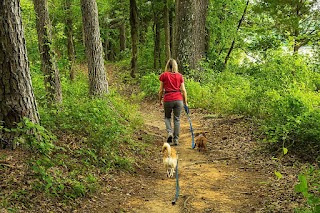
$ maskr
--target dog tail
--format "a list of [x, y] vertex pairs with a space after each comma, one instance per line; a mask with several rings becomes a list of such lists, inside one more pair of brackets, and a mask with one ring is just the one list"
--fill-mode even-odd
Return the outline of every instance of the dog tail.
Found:
[[163, 152], [166, 148], [168, 152], [168, 154], [171, 158], [171, 145], [170, 147], [169, 143], [164, 143], [162, 149]]

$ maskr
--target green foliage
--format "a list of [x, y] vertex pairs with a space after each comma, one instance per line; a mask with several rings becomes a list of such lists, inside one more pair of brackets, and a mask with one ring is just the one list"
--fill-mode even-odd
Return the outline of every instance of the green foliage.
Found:
[[299, 140], [300, 136], [295, 133], [302, 127], [301, 124], [302, 120], [312, 112], [319, 105], [320, 100], [316, 92], [314, 92], [315, 85], [314, 80], [317, 76], [304, 61], [303, 58], [295, 56], [283, 56], [276, 54], [271, 57], [266, 63], [257, 66], [253, 66], [248, 70], [250, 75], [255, 79], [252, 83], [252, 87], [254, 90], [248, 100], [251, 105], [250, 114], [260, 118], [263, 120], [263, 129], [267, 136], [267, 140], [274, 141], [286, 141]]
[[54, 135], [38, 124], [35, 124], [28, 119], [24, 117], [23, 121], [17, 124], [17, 128], [10, 130], [16, 132], [17, 132], [17, 134], [21, 136], [17, 137], [16, 136], [15, 142], [19, 144], [26, 145], [28, 149], [32, 151], [35, 154], [47, 156], [49, 156], [52, 152], [56, 148], [53, 143], [56, 139]]
[[320, 30], [319, 25], [319, 19], [318, 2], [313, 0], [308, 0], [301, 2], [297, 1], [277, 0], [262, 0], [259, 4], [255, 4], [255, 14], [259, 16], [261, 14], [267, 16], [268, 19], [274, 21], [268, 26], [273, 28], [273, 32], [276, 32], [278, 36], [287, 41], [291, 46], [298, 45], [302, 46], [307, 45], [314, 45], [314, 41], [318, 41], [318, 34]]
[[[82, 142], [83, 147], [77, 151], [78, 154], [86, 156], [86, 160], [93, 164], [108, 168], [116, 165], [118, 162], [114, 160], [114, 156], [118, 156], [121, 143], [133, 143], [130, 136], [135, 128], [142, 124], [136, 113], [137, 106], [128, 105], [125, 100], [120, 97], [116, 92], [111, 90], [109, 95], [101, 99], [88, 97], [88, 88], [86, 79], [80, 75], [76, 82], [70, 85], [66, 80], [62, 82], [64, 94], [64, 101], [63, 106], [56, 109], [39, 109], [44, 127], [50, 128], [54, 131], [62, 131], [71, 134], [76, 134], [80, 135], [84, 138]], [[125, 166], [120, 156], [117, 158], [124, 167], [128, 168], [131, 166]]]
[[320, 111], [318, 108], [313, 111], [311, 111], [305, 114], [301, 117], [301, 122], [299, 126], [299, 127], [295, 133], [295, 137], [299, 137], [301, 142], [308, 141], [308, 143], [313, 144], [317, 146], [317, 144], [320, 144], [320, 137], [319, 139], [320, 131]]
[[186, 80], [186, 86], [188, 94], [188, 99], [191, 106], [204, 108], [217, 113], [228, 114], [233, 113], [251, 116], [257, 118], [261, 126], [261, 130], [266, 136], [266, 140], [272, 142], [280, 142], [282, 148], [284, 142], [293, 142], [297, 145], [306, 141], [310, 144], [315, 144], [319, 143], [319, 112], [318, 108], [320, 101], [317, 90], [317, 84], [319, 77], [318, 73], [314, 72], [305, 57], [285, 55], [275, 51], [269, 53], [264, 63], [255, 64], [249, 63], [243, 64], [242, 67], [231, 66], [223, 72], [217, 72], [209, 69], [207, 64], [203, 63], [204, 72], [196, 74], [190, 73], [200, 81], [196, 82], [191, 78]]
[[[209, 43], [208, 60], [209, 64], [213, 67], [218, 70], [224, 70], [224, 60], [230, 47], [233, 40], [238, 38], [237, 33], [237, 26], [240, 19], [242, 15], [246, 2], [243, 0], [231, 0], [233, 1], [225, 0], [211, 0], [209, 4], [207, 20], [207, 25], [210, 37]], [[241, 46], [239, 41], [239, 46]]]
[[200, 75], [201, 78], [200, 81], [205, 78], [204, 83], [196, 82], [191, 79], [186, 79], [186, 86], [188, 97], [189, 103], [192, 107], [196, 107], [205, 108], [214, 112], [222, 114], [231, 113], [246, 113], [249, 106], [247, 102], [247, 98], [251, 92], [250, 83], [249, 79], [228, 71], [215, 73], [211, 71], [208, 75]]
[[319, 180], [320, 171], [319, 169], [315, 169], [312, 166], [303, 174], [298, 175], [299, 183], [295, 185], [295, 190], [297, 193], [301, 193], [306, 200], [307, 204], [305, 208], [296, 209], [295, 212], [300, 213], [315, 213], [320, 212], [320, 187], [319, 183], [320, 179]]
[[[154, 59], [154, 43], [152, 27], [147, 25], [144, 33], [146, 34], [145, 36], [145, 40], [139, 46], [138, 58], [138, 62], [139, 72], [141, 76], [147, 75], [147, 74], [155, 72], [153, 65]], [[163, 67], [160, 68], [160, 70], [163, 70], [165, 65], [163, 63]], [[147, 24], [149, 24], [148, 21]], [[164, 59], [161, 60], [164, 61]]]
[[[220, 114], [232, 114], [237, 113], [257, 118], [267, 141], [278, 142], [285, 155], [293, 147], [286, 144], [316, 147], [320, 144], [319, 106], [320, 102], [319, 92], [320, 86], [319, 63], [319, 11], [313, 8], [314, 1], [309, 0], [301, 2], [280, 0], [263, 0], [258, 3], [250, 2], [247, 15], [241, 28], [237, 33], [237, 25], [243, 11], [246, 0], [211, 0], [207, 17], [208, 49], [205, 61], [202, 65], [203, 70], [192, 70], [184, 77], [190, 106], [196, 108], [203, 108]], [[34, 10], [32, 1], [21, 0], [23, 23], [34, 89], [41, 117], [41, 127], [26, 120], [19, 124], [17, 129], [5, 131], [16, 131], [21, 135], [15, 140], [32, 153], [33, 157], [29, 162], [31, 171], [38, 179], [32, 185], [34, 190], [43, 191], [53, 196], [73, 199], [94, 191], [98, 181], [94, 169], [106, 171], [115, 168], [131, 170], [133, 160], [128, 153], [122, 149], [123, 145], [129, 145], [131, 150], [140, 150], [140, 145], [133, 142], [132, 133], [142, 124], [136, 112], [138, 107], [130, 104], [111, 89], [111, 93], [102, 99], [88, 98], [88, 79], [80, 73], [74, 83], [66, 80], [68, 64], [65, 25], [65, 0], [51, 0], [48, 8], [53, 26], [53, 45], [57, 54], [63, 89], [63, 105], [48, 108], [43, 81], [43, 76], [41, 72]], [[141, 93], [135, 98], [139, 100], [146, 96], [156, 98], [159, 86], [158, 75], [164, 66], [164, 48], [161, 48], [161, 64], [159, 70], [153, 69], [154, 53], [154, 33], [152, 23], [153, 12], [162, 11], [162, 6], [158, 0], [153, 4], [148, 0], [137, 1], [139, 11], [140, 25], [138, 61]], [[109, 1], [97, 0], [102, 41], [108, 38], [117, 55], [116, 59], [123, 58], [123, 63], [130, 67], [130, 50], [119, 53], [119, 30], [115, 28], [111, 29], [109, 25], [111, 21], [120, 18], [129, 30], [128, 1]], [[295, 189], [306, 197], [309, 205], [309, 212], [316, 212], [319, 205], [316, 186], [318, 171], [313, 169], [312, 173], [299, 176], [300, 183]], [[74, 40], [78, 60], [84, 62], [85, 52], [83, 43], [81, 9], [78, 2], [72, 1]], [[317, 48], [312, 60], [304, 57], [285, 55], [282, 46], [291, 47], [294, 43], [301, 45], [310, 45]], [[224, 60], [231, 43], [235, 39], [235, 46], [228, 68], [223, 67]], [[28, 194], [24, 189], [12, 193], [12, 198], [6, 200], [9, 204], [14, 199], [21, 199]], [[67, 135], [72, 137], [73, 143], [59, 144], [52, 132], [61, 137]], [[299, 16], [291, 12], [300, 7]], [[174, 10], [174, 4], [171, 0], [170, 8]], [[163, 45], [164, 37], [162, 32], [161, 42]], [[248, 59], [244, 54], [254, 56]], [[130, 77], [126, 81], [134, 82]], [[280, 177], [281, 173], [274, 173]]]
[[57, 139], [54, 135], [38, 124], [31, 122], [28, 118], [24, 117], [22, 121], [18, 123], [17, 124], [15, 128], [10, 128], [12, 129], [5, 128], [2, 126], [0, 126], [0, 130], [15, 135], [13, 142], [15, 148], [18, 144], [22, 146], [33, 153], [34, 155], [38, 156], [45, 155], [43, 156], [48, 156], [53, 152], [56, 147], [54, 146], [53, 141]]
[[197, 108], [206, 108], [210, 106], [211, 106], [211, 103], [213, 96], [211, 91], [213, 90], [208, 86], [201, 86], [201, 84], [192, 80], [188, 79], [185, 79], [185, 86], [187, 91], [188, 99], [188, 103], [190, 107]]
[[140, 87], [142, 91], [148, 97], [155, 98], [155, 100], [158, 96], [159, 87], [160, 83], [159, 79], [159, 75], [157, 75], [154, 73], [150, 73], [150, 74], [142, 76], [140, 84]]
[[38, 39], [36, 27], [36, 16], [34, 10], [33, 2], [29, 0], [21, 0], [20, 5], [21, 3], [22, 19], [24, 30], [24, 35], [25, 37], [28, 54], [28, 59], [33, 63], [40, 60], [40, 57], [38, 47]]
[[247, 97], [250, 95], [251, 91], [250, 78], [245, 77], [237, 75], [229, 71], [225, 71], [225, 72], [217, 74], [215, 78], [213, 79], [212, 83], [214, 88], [213, 93], [214, 94], [213, 101], [213, 107], [217, 107], [216, 110], [220, 109], [221, 112], [226, 113], [235, 113], [235, 114], [239, 113], [246, 114], [250, 105], [247, 100]]
[[[78, 178], [77, 174], [71, 174], [67, 177], [63, 174], [67, 171], [63, 171], [65, 167], [68, 167], [67, 163], [63, 163], [63, 168], [61, 164], [63, 161], [57, 153], [67, 151], [63, 148], [57, 146], [53, 143], [58, 139], [53, 134], [38, 124], [31, 123], [26, 117], [23, 121], [17, 124], [17, 128], [6, 131], [14, 132], [18, 135], [15, 142], [18, 143], [28, 151], [31, 152], [31, 156], [27, 161], [31, 169], [28, 173], [36, 178], [31, 181], [33, 190], [40, 192], [44, 192], [50, 195], [57, 196], [62, 196], [66, 198], [75, 198], [84, 195], [95, 188], [96, 180], [92, 175], [88, 175], [87, 178]], [[11, 195], [11, 199], [19, 200], [21, 198], [19, 194], [22, 193], [29, 194], [26, 190], [22, 191], [13, 191]], [[77, 173], [81, 173], [80, 169]]]
[[86, 75], [78, 73], [76, 80], [71, 82], [62, 77], [62, 84], [64, 99], [61, 105], [48, 108], [44, 95], [43, 77], [38, 66], [34, 66], [32, 73], [33, 84], [38, 105], [42, 126], [31, 123], [27, 118], [17, 125], [16, 129], [4, 130], [16, 132], [19, 136], [16, 140], [30, 156], [26, 161], [30, 169], [26, 172], [26, 176], [31, 177], [28, 181], [28, 187], [22, 190], [18, 189], [7, 190], [0, 194], [5, 196], [0, 203], [0, 208], [13, 209], [23, 203], [28, 209], [28, 204], [34, 199], [34, 195], [39, 193], [43, 196], [53, 197], [61, 202], [66, 202], [89, 195], [99, 189], [99, 175], [115, 169], [133, 171], [134, 155], [143, 153], [146, 143], [137, 143], [134, 139], [133, 135], [137, 128], [141, 127], [142, 121], [137, 108], [111, 89], [110, 93], [102, 98], [93, 98], [88, 96], [88, 80]]

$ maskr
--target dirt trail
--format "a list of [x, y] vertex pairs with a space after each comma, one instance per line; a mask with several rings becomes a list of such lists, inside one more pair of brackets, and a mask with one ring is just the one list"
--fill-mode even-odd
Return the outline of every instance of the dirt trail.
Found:
[[[195, 132], [208, 131], [208, 151], [203, 153], [191, 148], [191, 135], [186, 114], [182, 111], [180, 145], [176, 147], [179, 157], [179, 173], [180, 195], [175, 205], [171, 204], [175, 194], [175, 178], [167, 179], [160, 152], [161, 148], [166, 139], [166, 133], [163, 118], [163, 114], [156, 102], [142, 102], [140, 110], [145, 123], [145, 128], [137, 133], [142, 143], [149, 141], [144, 138], [153, 138], [152, 146], [145, 150], [145, 157], [135, 164], [135, 171], [131, 173], [123, 172], [107, 175], [105, 179], [105, 188], [100, 193], [81, 204], [81, 211], [73, 212], [125, 213], [201, 213], [205, 212], [224, 213], [247, 213], [251, 212], [260, 213], [292, 213], [302, 199], [297, 197], [293, 189], [300, 166], [296, 161], [295, 157], [287, 155], [283, 162], [272, 160], [272, 154], [260, 143], [256, 141], [254, 135], [256, 131], [253, 122], [241, 116], [234, 116], [222, 117], [210, 114], [205, 111], [190, 109], [193, 127]], [[129, 96], [138, 90], [134, 88], [123, 87], [120, 92]], [[275, 169], [284, 173], [284, 178], [277, 180], [274, 174]], [[114, 65], [107, 65], [110, 72], [115, 70]], [[110, 80], [111, 84], [116, 84], [117, 78]]]
[[[213, 131], [209, 131], [209, 138], [208, 151], [204, 153], [191, 148], [191, 134], [189, 130], [189, 125], [187, 117], [184, 112], [181, 118], [181, 126], [180, 145], [176, 147], [179, 157], [179, 172], [180, 196], [175, 206], [171, 204], [175, 194], [175, 179], [167, 179], [160, 153], [155, 154], [154, 162], [156, 162], [154, 170], [155, 175], [145, 179], [147, 187], [143, 196], [133, 196], [128, 200], [126, 205], [130, 210], [130, 212], [146, 212], [150, 213], [173, 212], [221, 212], [225, 213], [230, 212], [257, 212], [260, 199], [256, 197], [257, 187], [258, 183], [262, 180], [262, 174], [256, 171], [246, 171], [235, 161], [230, 164], [229, 158], [223, 158], [219, 153], [220, 147], [215, 147], [212, 140], [215, 140]], [[142, 108], [142, 114], [144, 118], [147, 130], [151, 134], [160, 138], [155, 144], [160, 152], [162, 144], [165, 140], [166, 133], [163, 118], [163, 114], [157, 106], [144, 105]], [[209, 128], [200, 124], [203, 117], [192, 115], [192, 122], [195, 132]]]

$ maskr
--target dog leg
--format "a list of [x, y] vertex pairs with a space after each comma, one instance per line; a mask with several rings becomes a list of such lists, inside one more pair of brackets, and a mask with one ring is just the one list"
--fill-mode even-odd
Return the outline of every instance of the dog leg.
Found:
[[171, 174], [170, 172], [172, 178], [174, 175], [174, 168], [171, 168]]

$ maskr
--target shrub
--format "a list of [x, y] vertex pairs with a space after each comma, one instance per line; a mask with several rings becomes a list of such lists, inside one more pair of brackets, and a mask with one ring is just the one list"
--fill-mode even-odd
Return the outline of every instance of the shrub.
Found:
[[211, 88], [208, 86], [203, 86], [198, 82], [196, 82], [190, 79], [185, 79], [185, 86], [187, 91], [188, 99], [188, 105], [189, 103], [190, 107], [201, 108], [206, 108], [209, 106], [212, 99], [212, 97]]
[[306, 201], [306, 206], [295, 210], [296, 213], [316, 213], [320, 212], [320, 197], [319, 180], [320, 170], [315, 168], [311, 166], [309, 169], [307, 169], [304, 173], [299, 175], [298, 180], [299, 178], [299, 183], [295, 185], [295, 191], [302, 194]]
[[153, 99], [158, 97], [159, 86], [160, 84], [159, 80], [159, 76], [154, 73], [150, 73], [150, 74], [145, 75], [141, 78], [140, 87], [142, 91], [148, 97], [153, 98]]
[[[99, 172], [106, 171], [114, 168], [126, 170], [132, 170], [132, 164], [134, 160], [128, 150], [132, 149], [143, 151], [143, 145], [135, 142], [132, 136], [135, 129], [141, 127], [142, 121], [138, 113], [137, 106], [130, 104], [115, 91], [111, 89], [109, 94], [102, 98], [94, 98], [88, 96], [88, 79], [84, 74], [78, 73], [77, 78], [74, 82], [69, 82], [66, 78], [62, 78], [63, 100], [63, 104], [53, 107], [47, 107], [44, 89], [43, 79], [43, 75], [34, 69], [32, 75], [36, 99], [40, 100], [39, 109], [41, 121], [41, 126], [26, 122], [18, 125], [19, 129], [14, 131], [26, 132], [35, 129], [41, 134], [39, 142], [39, 135], [32, 135], [19, 140], [25, 142], [27, 149], [37, 153], [28, 163], [32, 169], [30, 171], [35, 178], [32, 182], [33, 190], [37, 190], [62, 199], [73, 199], [87, 194], [96, 190], [99, 179], [94, 176]], [[68, 141], [69, 136], [74, 141]], [[54, 137], [54, 133], [59, 137]]]

